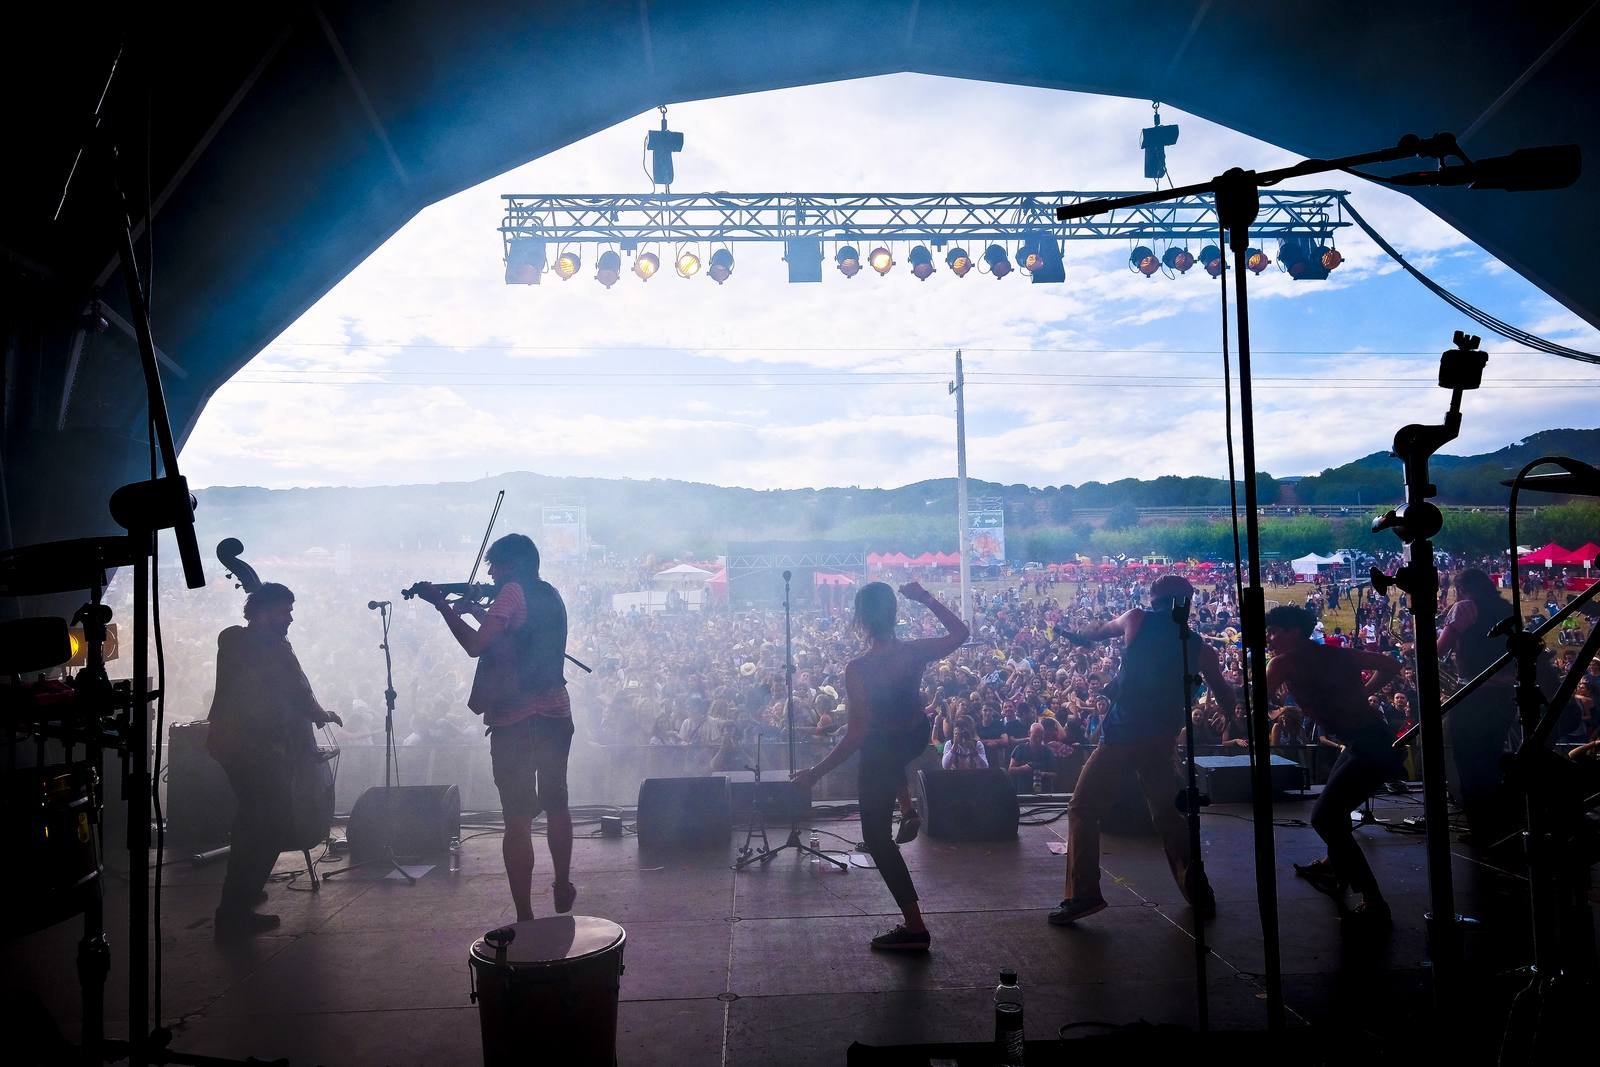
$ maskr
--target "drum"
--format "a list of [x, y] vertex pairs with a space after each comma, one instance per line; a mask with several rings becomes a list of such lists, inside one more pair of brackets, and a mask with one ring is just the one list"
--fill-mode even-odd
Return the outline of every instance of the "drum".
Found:
[[469, 960], [473, 989], [471, 997], [479, 1006], [485, 1067], [527, 1063], [550, 1059], [572, 1064], [614, 1066], [618, 996], [623, 967], [624, 929], [608, 920], [586, 916], [556, 916], [522, 921], [486, 934], [471, 946]]
[[96, 841], [96, 792], [99, 786], [97, 770], [86, 762], [18, 769], [6, 773], [7, 801], [4, 818], [9, 874], [0, 884], [0, 914], [4, 915], [4, 931], [17, 937], [42, 929], [86, 911], [98, 890], [99, 863]]

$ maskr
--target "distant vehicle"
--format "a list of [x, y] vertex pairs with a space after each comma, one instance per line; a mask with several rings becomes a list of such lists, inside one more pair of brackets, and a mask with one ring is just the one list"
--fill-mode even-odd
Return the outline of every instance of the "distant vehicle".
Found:
[[1023, 568], [1023, 572], [1041, 571], [1045, 569], [1043, 563], [1036, 561], [1029, 561], [1024, 564]]

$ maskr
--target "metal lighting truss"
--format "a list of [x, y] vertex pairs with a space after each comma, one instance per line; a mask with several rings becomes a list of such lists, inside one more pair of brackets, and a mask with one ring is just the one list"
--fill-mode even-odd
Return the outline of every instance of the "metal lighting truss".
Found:
[[[555, 244], [612, 244], [626, 251], [652, 244], [759, 242], [782, 242], [808, 238], [834, 242], [915, 241], [938, 247], [950, 243], [1019, 241], [1043, 232], [1062, 240], [1114, 240], [1216, 243], [1219, 226], [1212, 196], [1202, 195], [1116, 210], [1093, 218], [1056, 221], [1056, 208], [1082, 201], [1119, 198], [1128, 193], [1062, 191], [1043, 193], [847, 194], [505, 194], [505, 216], [500, 229], [508, 254], [512, 241], [537, 238]], [[1335, 230], [1352, 224], [1343, 217], [1345, 190], [1262, 190], [1260, 215], [1250, 228], [1253, 239], [1311, 238], [1325, 241]]]

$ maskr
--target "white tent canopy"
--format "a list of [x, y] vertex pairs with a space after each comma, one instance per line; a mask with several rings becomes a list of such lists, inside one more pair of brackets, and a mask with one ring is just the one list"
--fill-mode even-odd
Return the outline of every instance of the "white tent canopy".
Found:
[[653, 580], [662, 586], [691, 587], [699, 586], [712, 576], [712, 572], [687, 564], [680, 564], [654, 574]]
[[1328, 556], [1324, 556], [1314, 553], [1310, 553], [1305, 556], [1292, 560], [1291, 566], [1297, 575], [1316, 575], [1320, 566], [1333, 565], [1341, 565], [1347, 562], [1343, 553], [1338, 553]]

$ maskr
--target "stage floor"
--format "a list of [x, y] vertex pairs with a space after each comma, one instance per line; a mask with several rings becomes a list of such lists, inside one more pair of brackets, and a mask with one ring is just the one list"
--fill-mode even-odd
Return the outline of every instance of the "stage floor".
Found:
[[[992, 1033], [991, 993], [1001, 966], [1015, 966], [1025, 992], [1028, 1037], [1052, 1037], [1063, 1023], [1092, 1021], [1194, 1024], [1195, 1012], [1192, 923], [1154, 838], [1107, 837], [1103, 859], [1108, 909], [1069, 929], [1047, 926], [1044, 915], [1061, 897], [1065, 859], [1049, 849], [1066, 835], [1066, 820], [1024, 828], [1014, 844], [947, 844], [924, 838], [905, 848], [933, 933], [933, 950], [924, 958], [872, 954], [867, 939], [891, 925], [896, 910], [875, 871], [821, 871], [790, 851], [739, 874], [730, 869], [734, 846], [711, 854], [641, 851], [636, 840], [579, 839], [575, 852], [576, 912], [613, 919], [628, 931], [618, 1030], [620, 1063], [735, 1064], [843, 1063], [848, 1044], [985, 1040]], [[165, 874], [162, 1015], [183, 1052], [290, 1059], [294, 1064], [467, 1064], [480, 1060], [479, 1013], [469, 1001], [468, 948], [475, 938], [512, 918], [496, 833], [467, 840], [460, 874], [437, 866], [412, 887], [372, 869], [329, 882], [316, 894], [274, 882], [266, 909], [284, 917], [280, 931], [233, 948], [214, 943], [211, 918], [223, 867], [172, 863]], [[1426, 880], [1422, 837], [1365, 827], [1359, 837], [1394, 907], [1394, 934], [1372, 947], [1346, 942], [1330, 901], [1293, 876], [1290, 865], [1322, 854], [1301, 799], [1278, 806], [1276, 835], [1284, 984], [1292, 1024], [1333, 1021], [1341, 1028], [1399, 1035], [1423, 1021], [1428, 1002], [1423, 940]], [[1235, 1030], [1266, 1027], [1249, 807], [1219, 804], [1204, 819], [1207, 862], [1218, 899], [1209, 982], [1213, 1026]], [[1468, 948], [1481, 974], [1492, 974], [1527, 955], [1526, 883], [1455, 848], [1459, 908], [1484, 920]], [[11, 1012], [19, 1011], [18, 990], [32, 990], [69, 1038], [78, 1035], [74, 921], [7, 946], [5, 970]], [[108, 880], [114, 962], [108, 997], [108, 1032], [125, 1033], [125, 886]], [[530, 1060], [561, 1062], [557, 1033], [528, 1033]], [[1378, 816], [1395, 820], [1421, 813], [1417, 796], [1379, 799]], [[548, 857], [540, 840], [535, 910], [551, 914]], [[852, 844], [859, 835], [854, 818], [814, 823]], [[1500, 1028], [1492, 1014], [1480, 1020], [1487, 1036]], [[299, 856], [283, 856], [280, 872], [298, 867]], [[824, 835], [824, 847], [849, 847]]]

